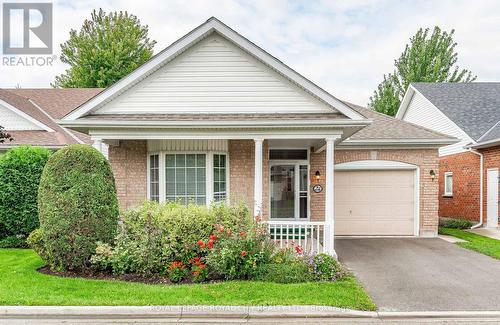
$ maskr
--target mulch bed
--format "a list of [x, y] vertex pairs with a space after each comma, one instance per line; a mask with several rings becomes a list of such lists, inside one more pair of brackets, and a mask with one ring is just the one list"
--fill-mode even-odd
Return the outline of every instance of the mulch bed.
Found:
[[135, 282], [147, 284], [158, 284], [171, 285], [186, 284], [190, 284], [194, 283], [190, 279], [186, 279], [178, 283], [174, 283], [170, 281], [167, 277], [157, 276], [146, 276], [138, 274], [110, 275], [112, 274], [98, 272], [73, 272], [69, 271], [65, 272], [55, 272], [51, 270], [49, 266], [45, 266], [38, 269], [37, 271], [43, 274], [62, 277], [75, 278], [95, 279], [100, 280], [115, 280], [131, 282]]

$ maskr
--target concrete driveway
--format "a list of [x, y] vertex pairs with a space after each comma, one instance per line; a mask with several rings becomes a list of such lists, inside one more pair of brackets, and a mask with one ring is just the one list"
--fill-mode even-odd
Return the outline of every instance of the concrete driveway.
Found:
[[335, 246], [339, 258], [356, 275], [381, 311], [477, 311], [481, 310], [500, 311], [500, 261], [463, 248], [438, 238], [421, 239], [413, 238], [404, 239], [400, 238], [357, 238], [355, 239], [336, 239]]

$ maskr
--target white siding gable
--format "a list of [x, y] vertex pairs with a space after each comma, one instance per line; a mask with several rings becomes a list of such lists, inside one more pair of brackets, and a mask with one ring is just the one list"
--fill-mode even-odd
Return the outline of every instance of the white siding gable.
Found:
[[439, 155], [442, 156], [466, 151], [463, 147], [471, 143], [472, 139], [461, 129], [456, 125], [420, 93], [415, 92], [409, 103], [402, 120], [416, 124], [441, 133], [452, 136], [461, 140], [460, 142], [440, 148], [439, 151]]
[[43, 130], [42, 128], [33, 123], [22, 116], [5, 107], [0, 104], [0, 126], [3, 126], [7, 130], [11, 131], [28, 130]]
[[160, 113], [231, 113], [332, 112], [334, 109], [289, 81], [219, 35], [212, 35], [196, 44], [190, 49], [173, 60], [136, 85], [94, 112], [95, 114]]

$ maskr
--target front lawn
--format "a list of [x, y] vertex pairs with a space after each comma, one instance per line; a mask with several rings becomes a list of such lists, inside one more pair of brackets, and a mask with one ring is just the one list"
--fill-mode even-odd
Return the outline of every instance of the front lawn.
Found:
[[42, 274], [36, 271], [44, 262], [30, 249], [0, 249], [0, 305], [116, 305], [256, 305], [324, 305], [363, 310], [376, 310], [375, 305], [355, 278], [349, 278], [336, 282], [320, 282], [289, 284], [280, 284], [265, 282], [243, 281], [230, 281], [221, 283], [167, 286], [104, 280], [95, 280], [79, 278], [63, 278]]
[[476, 251], [483, 254], [490, 256], [497, 259], [500, 259], [500, 241], [492, 238], [486, 237], [469, 232], [457, 229], [447, 228], [439, 228], [439, 233], [441, 234], [453, 236], [468, 241], [463, 243], [456, 243], [465, 248]]

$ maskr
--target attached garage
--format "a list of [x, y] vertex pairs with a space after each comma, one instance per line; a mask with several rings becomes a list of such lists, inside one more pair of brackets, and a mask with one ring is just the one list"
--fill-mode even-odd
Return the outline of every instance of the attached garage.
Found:
[[418, 170], [415, 166], [403, 163], [388, 161], [359, 161], [355, 162], [336, 165], [335, 172], [335, 235], [356, 236], [409, 236], [418, 235], [418, 217], [416, 202], [418, 202]]

